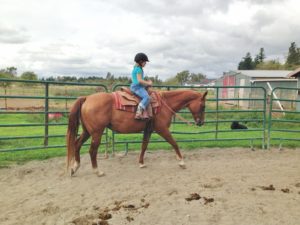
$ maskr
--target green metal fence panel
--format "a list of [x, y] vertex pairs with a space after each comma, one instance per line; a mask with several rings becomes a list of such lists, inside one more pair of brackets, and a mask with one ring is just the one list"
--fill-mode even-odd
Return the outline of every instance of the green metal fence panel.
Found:
[[[226, 88], [222, 86], [207, 87], [183, 86], [170, 86], [156, 85], [156, 89], [168, 90], [184, 88], [187, 89], [191, 88], [198, 91], [208, 89], [210, 94], [207, 100], [208, 107], [206, 107], [206, 123], [207, 125], [198, 129], [188, 130], [184, 128], [186, 122], [178, 121], [175, 117], [172, 119], [171, 132], [174, 136], [178, 135], [177, 142], [190, 143], [195, 142], [240, 141], [249, 142], [251, 146], [255, 142], [261, 143], [262, 149], [267, 145], [269, 149], [273, 143], [279, 142], [281, 146], [284, 141], [300, 141], [300, 135], [299, 137], [300, 109], [296, 107], [300, 102], [299, 97], [289, 99], [287, 96], [297, 96], [297, 94], [283, 94], [287, 91], [293, 91], [300, 94], [300, 88], [290, 88], [278, 87], [273, 90], [270, 97], [270, 106], [268, 115], [270, 119], [266, 120], [267, 94], [265, 88], [252, 86], [227, 86]], [[109, 92], [106, 86], [99, 84], [64, 82], [30, 81], [22, 80], [0, 79], [0, 85], [4, 82], [13, 85], [6, 90], [0, 89], [0, 103], [5, 105], [0, 111], [0, 129], [2, 130], [0, 140], [0, 152], [8, 152], [28, 150], [48, 149], [65, 147], [61, 142], [57, 143], [51, 143], [48, 141], [57, 138], [61, 138], [65, 136], [67, 121], [49, 121], [49, 115], [55, 113], [68, 114], [68, 102], [74, 100], [78, 97], [79, 89], [88, 87], [92, 88], [86, 91], [84, 95], [95, 93], [95, 88], [102, 88], [104, 92]], [[112, 152], [114, 152], [117, 145], [124, 145], [127, 152], [130, 144], [142, 143], [142, 139], [130, 138], [130, 134], [123, 140], [118, 138], [120, 134], [106, 130], [105, 135], [105, 139], [106, 149], [108, 144], [112, 144]], [[32, 105], [33, 109], [28, 109], [21, 106], [11, 107], [6, 107], [9, 101], [15, 99], [21, 102], [37, 100], [43, 106]], [[247, 89], [249, 94], [252, 90], [254, 94], [235, 98], [235, 96], [223, 96], [223, 89]], [[240, 122], [250, 124], [249, 130], [231, 130], [229, 127], [230, 123], [237, 120]], [[34, 145], [30, 146], [25, 142], [38, 139], [44, 141], [38, 146]], [[188, 120], [191, 119], [190, 114], [186, 109], [178, 112]], [[23, 141], [24, 146], [5, 145], [6, 140], [8, 142], [18, 142]], [[56, 101], [63, 101], [66, 107], [52, 107]], [[5, 118], [15, 115], [18, 119], [13, 122], [9, 122]], [[163, 139], [152, 139], [150, 143], [166, 143]], [[52, 95], [54, 86], [59, 86], [58, 94]], [[115, 85], [112, 90], [114, 91], [123, 86], [129, 85]], [[280, 107], [280, 102], [286, 102], [282, 105], [289, 105], [288, 109]], [[241, 102], [251, 102], [245, 108]], [[60, 130], [62, 133], [54, 133], [53, 128]], [[33, 116], [31, 120], [22, 120], [23, 116], [30, 118]], [[279, 89], [281, 98], [275, 97]], [[21, 128], [25, 133], [14, 132]], [[10, 133], [3, 132], [4, 129], [10, 129]], [[237, 134], [230, 138], [230, 133]], [[17, 88], [21, 92], [15, 91]], [[252, 103], [257, 101], [257, 105]], [[246, 136], [250, 133], [254, 134]]]
[[[297, 105], [300, 101], [300, 88], [277, 87], [272, 90], [270, 98], [269, 118], [268, 129], [268, 150], [275, 141], [279, 142], [279, 147], [281, 150], [283, 142], [288, 141], [300, 141], [300, 125], [299, 127], [300, 119], [300, 106], [298, 109]], [[286, 109], [282, 104], [282, 102], [288, 102], [290, 107], [286, 111]], [[284, 96], [284, 98], [280, 98], [277, 96]], [[290, 96], [290, 99], [287, 99], [286, 96]], [[280, 92], [280, 95], [277, 93]]]
[[[153, 88], [169, 90], [182, 88], [187, 89], [191, 88], [198, 91], [207, 89], [212, 90], [215, 96], [208, 95], [207, 102], [211, 102], [216, 105], [213, 107], [206, 107], [206, 115], [211, 114], [215, 115], [214, 119], [210, 119], [206, 119], [205, 124], [215, 124], [212, 130], [203, 130], [202, 126], [199, 130], [193, 132], [187, 131], [175, 131], [171, 129], [171, 133], [174, 135], [178, 134], [185, 135], [190, 135], [197, 136], [196, 140], [188, 138], [184, 139], [179, 139], [175, 138], [177, 142], [200, 142], [223, 141], [249, 141], [249, 145], [253, 146], [253, 141], [260, 141], [262, 148], [265, 148], [266, 142], [266, 91], [263, 87], [241, 86], [229, 86], [225, 88], [240, 89], [240, 88], [247, 89], [254, 89], [260, 91], [260, 97], [252, 98], [224, 98], [220, 95], [221, 91], [219, 90], [224, 88], [223, 86], [204, 86], [200, 87], [190, 86], [171, 86], [155, 85]], [[233, 115], [245, 114], [250, 113], [258, 114], [261, 118], [238, 118], [239, 123], [240, 122], [260, 123], [262, 127], [256, 128], [250, 128], [246, 130], [238, 130], [224, 129], [224, 123], [231, 123], [237, 119], [233, 119]], [[222, 103], [226, 101], [254, 101], [261, 102], [262, 108], [256, 109], [251, 109], [239, 107], [236, 109], [224, 109], [224, 105]], [[128, 140], [117, 140], [118, 133], [112, 131], [112, 150], [114, 153], [116, 145], [123, 144], [127, 153], [129, 144], [136, 143], [142, 143], [142, 138], [141, 141], [126, 139]], [[220, 137], [220, 134], [233, 133], [249, 133], [254, 131], [256, 135], [247, 137], [246, 138], [238, 135], [234, 138]], [[185, 122], [179, 121], [174, 117], [171, 125], [181, 124], [185, 124]], [[213, 134], [213, 137], [204, 138], [196, 135], [202, 135], [204, 134]], [[161, 143], [166, 142], [161, 139], [159, 140], [151, 140], [150, 143]], [[191, 114], [187, 111], [183, 110], [179, 112], [182, 116]], [[112, 90], [115, 91], [122, 86], [129, 86], [127, 85], [115, 85]], [[230, 125], [226, 125], [227, 129]], [[205, 117], [209, 118], [209, 116]]]
[[[50, 149], [67, 147], [61, 144], [66, 142], [64, 141], [59, 141], [59, 143], [55, 143], [49, 144], [49, 140], [53, 140], [56, 138], [61, 138], [65, 137], [67, 124], [67, 116], [69, 112], [68, 107], [69, 109], [68, 100], [76, 100], [79, 95], [86, 95], [100, 90], [108, 93], [108, 88], [104, 85], [100, 84], [69, 82], [35, 81], [8, 79], [0, 79], [0, 105], [5, 104], [0, 110], [0, 129], [2, 129], [0, 140], [0, 152], [11, 152], [29, 150]], [[57, 113], [63, 116], [65, 116], [64, 121], [50, 121], [49, 116]], [[30, 143], [36, 143], [37, 138], [44, 141], [37, 146]], [[29, 107], [23, 107], [22, 104], [28, 100], [33, 102], [26, 104], [31, 106]], [[106, 128], [105, 134], [105, 143], [107, 148], [108, 133]], [[11, 107], [9, 107], [8, 101], [13, 101], [19, 101]], [[13, 141], [14, 143], [19, 142], [19, 147], [11, 147], [16, 145], [7, 143]], [[15, 117], [20, 119], [15, 122], [8, 121], [10, 119]], [[56, 133], [53, 129], [57, 128], [62, 133]], [[54, 104], [58, 104], [58, 108], [52, 109]], [[40, 106], [34, 105], [35, 101], [39, 102]], [[51, 101], [60, 101], [58, 102], [54, 102], [51, 106]], [[5, 131], [6, 127], [11, 132]], [[32, 120], [28, 122], [25, 118]], [[21, 129], [21, 134], [17, 130]], [[65, 101], [64, 105], [61, 101]]]

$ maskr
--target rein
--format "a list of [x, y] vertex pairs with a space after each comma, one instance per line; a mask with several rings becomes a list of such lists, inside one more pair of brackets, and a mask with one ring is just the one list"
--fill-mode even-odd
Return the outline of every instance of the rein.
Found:
[[195, 124], [193, 124], [178, 114], [171, 108], [170, 107], [165, 101], [163, 98], [163, 94], [161, 92], [162, 99], [161, 97], [161, 102], [166, 106], [168, 110], [172, 112], [172, 114], [175, 114], [173, 115], [182, 121], [185, 122], [190, 126], [192, 126]]

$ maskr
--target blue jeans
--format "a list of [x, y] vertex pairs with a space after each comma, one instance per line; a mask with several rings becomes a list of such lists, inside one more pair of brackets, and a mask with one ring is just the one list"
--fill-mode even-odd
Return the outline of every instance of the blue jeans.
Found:
[[132, 92], [141, 98], [141, 102], [138, 104], [145, 110], [150, 102], [150, 95], [149, 97], [147, 90], [146, 92], [145, 87], [139, 84], [131, 84], [130, 89]]

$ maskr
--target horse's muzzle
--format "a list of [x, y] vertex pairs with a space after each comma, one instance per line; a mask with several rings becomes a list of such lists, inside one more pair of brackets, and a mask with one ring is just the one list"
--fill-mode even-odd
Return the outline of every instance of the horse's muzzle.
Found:
[[195, 124], [198, 126], [200, 126], [204, 125], [204, 122], [203, 121], [199, 121]]

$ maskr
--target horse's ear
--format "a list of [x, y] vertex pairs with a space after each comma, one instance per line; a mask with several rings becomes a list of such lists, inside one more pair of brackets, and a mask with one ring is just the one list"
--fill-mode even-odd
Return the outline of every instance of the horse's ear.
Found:
[[205, 99], [207, 94], [208, 94], [208, 91], [205, 91], [202, 97], [202, 99]]

